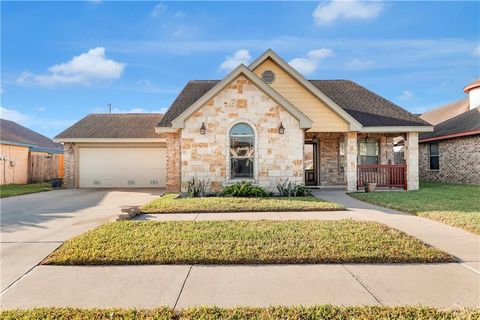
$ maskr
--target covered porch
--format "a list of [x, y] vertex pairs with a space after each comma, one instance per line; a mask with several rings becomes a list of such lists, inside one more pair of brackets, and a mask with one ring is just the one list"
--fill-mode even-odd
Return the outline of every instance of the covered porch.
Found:
[[[314, 188], [337, 186], [342, 187], [349, 191], [355, 191], [363, 187], [366, 182], [375, 182], [379, 188], [399, 188], [407, 190], [418, 190], [418, 132], [306, 132], [304, 142], [305, 184]], [[400, 137], [404, 140], [404, 148], [403, 155], [395, 154], [394, 147], [394, 139]]]

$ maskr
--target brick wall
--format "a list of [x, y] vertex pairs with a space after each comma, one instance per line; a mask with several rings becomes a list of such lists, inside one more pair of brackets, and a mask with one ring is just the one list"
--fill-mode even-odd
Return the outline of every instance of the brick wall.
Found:
[[180, 149], [181, 151], [180, 138], [180, 133], [165, 133], [160, 135], [166, 138], [167, 150], [166, 164], [167, 170], [166, 176], [167, 192], [176, 192], [180, 191], [181, 183], [180, 171], [181, 169], [181, 156]]
[[63, 169], [64, 167], [64, 186], [68, 188], [76, 188], [76, 172], [75, 159], [75, 155], [77, 151], [77, 148], [75, 148], [73, 143], [64, 143], [64, 159], [63, 157], [64, 164]]
[[419, 146], [419, 163], [420, 179], [428, 181], [436, 181], [457, 183], [480, 184], [480, 135], [465, 137], [443, 140], [438, 142], [439, 148], [439, 170], [435, 171], [429, 170], [429, 143], [421, 143]]
[[0, 157], [7, 159], [4, 161], [0, 161], [0, 184], [27, 184], [28, 162], [28, 156], [29, 148], [24, 146], [19, 146], [3, 144], [0, 144]]
[[[229, 151], [229, 132], [231, 127], [237, 123], [242, 122], [249, 124], [255, 130], [255, 145], [254, 182], [270, 190], [275, 191], [278, 180], [289, 178], [291, 182], [303, 183], [303, 131], [299, 126], [299, 121], [278, 105], [245, 77], [240, 76], [185, 121], [185, 127], [181, 133], [181, 172], [182, 188], [185, 192], [187, 182], [193, 177], [206, 178], [210, 180], [212, 191], [219, 191], [224, 185], [234, 182], [230, 178]], [[200, 128], [203, 121], [207, 129], [205, 135], [200, 135]], [[285, 134], [279, 134], [278, 129], [281, 121], [285, 129]]]

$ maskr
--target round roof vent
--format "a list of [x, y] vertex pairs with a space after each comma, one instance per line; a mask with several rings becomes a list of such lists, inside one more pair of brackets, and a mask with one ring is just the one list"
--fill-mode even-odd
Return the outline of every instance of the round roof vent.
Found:
[[262, 73], [262, 78], [265, 82], [269, 84], [274, 82], [275, 78], [275, 75], [271, 70], [267, 70]]

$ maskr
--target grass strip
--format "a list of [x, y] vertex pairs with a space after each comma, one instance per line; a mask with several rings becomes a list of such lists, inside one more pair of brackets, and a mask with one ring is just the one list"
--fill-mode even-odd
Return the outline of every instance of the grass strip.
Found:
[[215, 320], [220, 319], [234, 319], [238, 320], [247, 319], [267, 320], [278, 319], [308, 319], [337, 320], [354, 319], [359, 320], [384, 319], [411, 320], [444, 319], [442, 320], [455, 319], [471, 320], [480, 318], [480, 308], [470, 308], [442, 310], [430, 307], [414, 306], [393, 307], [377, 306], [340, 307], [328, 305], [319, 305], [310, 307], [295, 306], [291, 307], [274, 307], [258, 308], [246, 307], [230, 308], [208, 307], [189, 308], [177, 311], [168, 308], [146, 309], [87, 309], [65, 308], [42, 308], [26, 310], [2, 311], [0, 315], [0, 319], [11, 320], [16, 319], [21, 320], [48, 319], [72, 320], [95, 319], [99, 320], [106, 319], [120, 320], [125, 319], [137, 319], [141, 320], [152, 319], [178, 320], [201, 319]]
[[73, 265], [124, 265], [147, 264], [295, 264], [318, 263], [434, 263], [455, 261], [453, 257], [404, 233], [375, 222], [356, 221], [347, 219], [338, 221], [179, 221], [162, 222], [142, 221], [122, 221], [106, 224], [74, 238], [66, 242], [45, 260], [44, 264]]
[[342, 205], [326, 201], [313, 197], [302, 197], [294, 198], [278, 197], [256, 198], [213, 197], [195, 198], [178, 198], [178, 194], [168, 194], [156, 199], [145, 205], [140, 209], [144, 213], [194, 213], [209, 212], [213, 213], [224, 212], [271, 212], [294, 211], [332, 211], [345, 209]]
[[12, 184], [4, 185], [0, 186], [0, 198], [8, 197], [26, 194], [48, 191], [52, 190], [50, 183], [36, 183], [32, 184]]
[[425, 182], [420, 185], [419, 191], [393, 192], [357, 193], [350, 193], [351, 197], [373, 204], [401, 211], [415, 214], [419, 216], [427, 218], [458, 227], [475, 234], [480, 235], [480, 185], [453, 184], [434, 182]]

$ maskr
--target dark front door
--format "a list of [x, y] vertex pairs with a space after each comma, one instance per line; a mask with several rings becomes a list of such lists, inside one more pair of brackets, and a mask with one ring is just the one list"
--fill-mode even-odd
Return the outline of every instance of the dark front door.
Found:
[[318, 183], [317, 160], [318, 159], [317, 155], [318, 151], [317, 143], [311, 142], [305, 142], [304, 149], [305, 176], [305, 184], [310, 186], [319, 184]]

